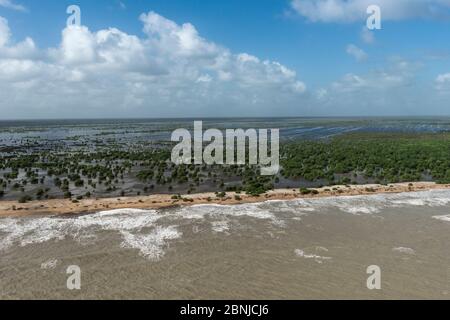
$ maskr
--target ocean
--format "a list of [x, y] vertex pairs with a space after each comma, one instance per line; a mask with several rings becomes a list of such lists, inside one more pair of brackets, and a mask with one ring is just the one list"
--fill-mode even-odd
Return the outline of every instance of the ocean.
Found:
[[[170, 141], [171, 134], [175, 129], [185, 128], [189, 130], [193, 129], [194, 122], [203, 119], [92, 119], [90, 120], [58, 120], [0, 121], [0, 153], [15, 151], [48, 150], [67, 148], [75, 149], [93, 145], [110, 144], [112, 140], [119, 145], [130, 147], [134, 144], [138, 144], [161, 141]], [[388, 117], [356, 118], [341, 118], [208, 118], [203, 120], [204, 129], [215, 128], [220, 130], [231, 129], [280, 129], [281, 140], [310, 139], [327, 138], [350, 132], [399, 132], [404, 133], [413, 132], [434, 133], [450, 131], [450, 117]]]
[[[277, 299], [450, 299], [450, 191], [434, 190], [413, 193], [273, 201], [232, 206], [206, 205], [158, 210], [135, 210], [128, 209], [100, 212], [91, 215], [44, 217], [0, 218], [0, 299]], [[367, 285], [369, 266], [379, 266], [381, 288], [370, 290]], [[78, 266], [80, 271], [80, 290], [68, 290], [69, 266]]]

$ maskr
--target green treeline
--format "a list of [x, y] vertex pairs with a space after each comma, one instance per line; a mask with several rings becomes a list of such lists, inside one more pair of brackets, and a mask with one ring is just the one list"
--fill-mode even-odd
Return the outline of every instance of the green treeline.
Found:
[[288, 178], [301, 177], [309, 181], [325, 180], [329, 185], [337, 182], [352, 183], [364, 183], [371, 181], [378, 183], [386, 183], [409, 182], [424, 180], [433, 180], [439, 183], [450, 183], [450, 134], [430, 134], [424, 135], [414, 134], [366, 133], [368, 134], [349, 134], [324, 141], [301, 141], [284, 145], [282, 149], [282, 175]]

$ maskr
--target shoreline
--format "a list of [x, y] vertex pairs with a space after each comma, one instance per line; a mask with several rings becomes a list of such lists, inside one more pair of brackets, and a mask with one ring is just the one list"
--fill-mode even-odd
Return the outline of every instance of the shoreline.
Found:
[[[441, 189], [450, 190], [450, 184], [439, 184], [432, 182], [413, 182], [411, 183], [400, 183], [385, 185], [372, 184], [362, 185], [334, 186], [318, 188], [312, 188], [308, 190], [317, 190], [316, 194], [302, 194], [299, 189], [278, 189], [270, 191], [257, 197], [235, 192], [227, 192], [225, 198], [218, 198], [215, 193], [203, 193], [187, 195], [182, 195], [179, 200], [172, 199], [173, 195], [165, 194], [160, 194], [145, 196], [89, 199], [80, 200], [76, 203], [69, 199], [37, 200], [22, 204], [15, 201], [0, 201], [0, 218], [13, 217], [40, 216], [55, 216], [70, 215], [91, 214], [103, 211], [122, 209], [162, 209], [181, 206], [189, 206], [205, 204], [234, 205], [263, 202], [270, 200], [289, 200], [334, 197], [402, 193]], [[235, 199], [237, 195], [242, 199]]]

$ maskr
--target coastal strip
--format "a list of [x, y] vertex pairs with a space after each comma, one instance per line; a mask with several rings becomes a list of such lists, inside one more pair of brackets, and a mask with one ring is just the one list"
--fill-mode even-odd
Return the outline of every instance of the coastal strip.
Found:
[[101, 211], [130, 208], [131, 209], [161, 209], [179, 206], [189, 206], [203, 204], [233, 205], [249, 203], [256, 203], [271, 200], [292, 200], [304, 198], [318, 198], [344, 196], [350, 196], [397, 193], [412, 192], [441, 189], [450, 189], [450, 184], [439, 184], [432, 182], [413, 182], [411, 183], [401, 183], [385, 185], [372, 184], [368, 185], [343, 185], [309, 189], [305, 190], [295, 189], [279, 189], [273, 190], [259, 196], [253, 196], [242, 193], [230, 192], [220, 194], [216, 193], [204, 193], [175, 196], [171, 194], [161, 194], [145, 196], [85, 199], [77, 201], [69, 199], [57, 199], [33, 201], [26, 203], [19, 203], [15, 201], [0, 201], [0, 217], [44, 216], [89, 214]]

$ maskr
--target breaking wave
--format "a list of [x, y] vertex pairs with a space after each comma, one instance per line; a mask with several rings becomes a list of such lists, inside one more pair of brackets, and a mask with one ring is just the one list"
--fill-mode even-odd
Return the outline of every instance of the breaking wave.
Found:
[[[268, 225], [277, 228], [284, 228], [288, 222], [301, 221], [303, 216], [324, 212], [338, 211], [355, 215], [370, 215], [379, 213], [387, 208], [414, 207], [420, 206], [439, 207], [450, 205], [450, 190], [431, 190], [429, 191], [397, 194], [352, 196], [323, 198], [301, 199], [289, 201], [268, 201], [254, 204], [230, 205], [223, 205], [211, 204], [163, 210], [147, 210], [125, 209], [106, 211], [91, 215], [72, 217], [42, 217], [8, 218], [0, 219], [0, 251], [10, 249], [16, 246], [25, 246], [44, 243], [50, 241], [60, 241], [66, 239], [73, 239], [83, 245], [96, 239], [99, 230], [117, 232], [121, 237], [120, 247], [130, 249], [136, 249], [143, 257], [153, 260], [161, 259], [171, 241], [181, 238], [183, 234], [180, 230], [180, 225], [186, 220], [191, 223], [196, 221], [209, 223], [211, 232], [229, 234], [233, 231], [233, 226], [245, 224], [248, 219], [265, 221]], [[450, 215], [433, 216], [433, 218], [441, 221], [450, 222]], [[304, 254], [304, 259], [312, 255], [315, 260], [314, 254]]]

